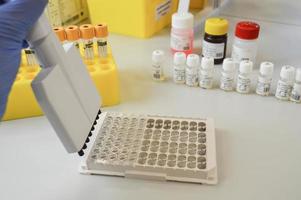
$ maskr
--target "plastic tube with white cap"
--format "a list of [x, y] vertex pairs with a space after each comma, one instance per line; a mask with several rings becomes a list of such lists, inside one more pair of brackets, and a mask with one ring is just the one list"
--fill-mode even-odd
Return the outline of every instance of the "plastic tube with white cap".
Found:
[[245, 94], [250, 93], [251, 89], [251, 76], [253, 69], [253, 62], [248, 60], [245, 60], [240, 62], [239, 71], [239, 75], [238, 75], [236, 91], [239, 93]]
[[221, 74], [222, 74], [220, 82], [220, 88], [225, 91], [232, 91], [234, 88], [235, 68], [236, 69], [235, 63], [233, 59], [231, 58], [225, 58], [223, 62], [222, 70]]
[[293, 102], [297, 103], [301, 103], [301, 68], [298, 68], [296, 75], [296, 80], [294, 84], [290, 100]]
[[212, 57], [203, 57], [201, 62], [201, 66], [199, 76], [199, 86], [202, 88], [207, 89], [211, 89], [213, 86], [213, 82], [214, 58]]
[[291, 66], [287, 65], [285, 66], [283, 66], [280, 73], [280, 79], [278, 82], [275, 97], [280, 100], [284, 100], [286, 101], [290, 99], [291, 94], [294, 82], [295, 70], [295, 68]]
[[262, 62], [260, 66], [260, 73], [258, 77], [257, 87], [256, 88], [256, 92], [258, 95], [265, 96], [269, 96], [270, 94], [271, 87], [273, 74], [274, 68], [274, 64], [270, 62]]
[[198, 86], [198, 70], [200, 63], [200, 57], [196, 54], [191, 54], [187, 56], [187, 64], [185, 72], [186, 78], [186, 85], [191, 86], [189, 87], [194, 87]]

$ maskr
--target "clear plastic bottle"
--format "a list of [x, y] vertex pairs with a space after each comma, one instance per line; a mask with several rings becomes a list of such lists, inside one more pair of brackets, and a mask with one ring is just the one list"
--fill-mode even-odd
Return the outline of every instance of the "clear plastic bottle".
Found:
[[158, 81], [163, 81], [164, 79], [164, 72], [163, 68], [164, 58], [164, 52], [161, 50], [154, 50], [152, 54], [152, 74], [153, 80]]
[[232, 52], [232, 56], [231, 56], [238, 65], [242, 60], [249, 60], [253, 62], [254, 63], [256, 58], [258, 42], [258, 38], [260, 29], [260, 27], [257, 23], [246, 21], [241, 21], [243, 22], [239, 22], [236, 26], [235, 35], [233, 43]]
[[185, 75], [186, 61], [186, 57], [185, 53], [181, 52], [177, 52], [174, 54], [173, 65], [174, 63], [173, 72], [173, 79], [175, 83], [180, 84], [185, 84]]
[[293, 102], [297, 103], [301, 103], [301, 68], [298, 68], [296, 75], [296, 80], [293, 87], [292, 94], [290, 100]]
[[232, 58], [225, 58], [223, 62], [222, 72], [221, 73], [220, 88], [221, 89], [225, 91], [233, 91], [234, 87], [235, 71], [236, 68], [235, 63]]
[[236, 91], [239, 93], [245, 94], [250, 93], [251, 89], [251, 77], [253, 69], [253, 62], [248, 60], [245, 60], [240, 62], [239, 71], [239, 75], [238, 75]]
[[80, 30], [82, 39], [84, 53], [84, 57], [87, 64], [93, 64], [94, 62], [94, 42], [93, 40], [95, 36], [94, 26], [90, 24], [85, 24], [80, 26]]
[[107, 58], [108, 54], [108, 46], [107, 42], [108, 32], [108, 28], [107, 24], [101, 23], [102, 24], [97, 24], [95, 27], [95, 34], [97, 41], [98, 52], [99, 58], [103, 59]]
[[213, 80], [214, 62], [214, 58], [212, 57], [203, 57], [201, 63], [201, 65], [199, 73], [199, 86], [202, 88], [207, 89], [211, 89], [213, 86]]
[[193, 22], [194, 18], [192, 14], [190, 13], [176, 13], [172, 15], [172, 20], [171, 39], [170, 44], [172, 53], [179, 52], [183, 52], [187, 55], [191, 54], [193, 49], [194, 32], [193, 31]]
[[200, 57], [196, 54], [189, 54], [187, 57], [187, 64], [185, 72], [186, 78], [186, 85], [191, 86], [189, 87], [194, 87], [198, 86], [198, 70], [200, 63]]
[[270, 94], [271, 87], [273, 74], [274, 68], [274, 64], [270, 62], [262, 62], [260, 66], [260, 68], [257, 85], [256, 89], [256, 93], [259, 95], [264, 96], [269, 96]]
[[278, 82], [275, 97], [280, 100], [284, 100], [286, 101], [290, 99], [291, 94], [294, 82], [295, 70], [295, 68], [291, 66], [287, 65], [285, 66], [283, 66], [280, 73], [280, 79]]

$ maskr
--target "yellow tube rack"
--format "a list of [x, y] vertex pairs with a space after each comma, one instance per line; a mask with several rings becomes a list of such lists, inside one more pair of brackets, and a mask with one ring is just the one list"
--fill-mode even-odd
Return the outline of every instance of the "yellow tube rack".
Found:
[[[4, 115], [3, 120], [9, 120], [25, 118], [43, 115], [42, 111], [36, 100], [31, 87], [31, 82], [39, 72], [40, 70], [39, 66], [27, 66], [26, 61], [25, 55], [22, 53], [22, 59], [20, 68], [18, 74], [14, 83], [10, 94], [8, 100], [6, 111]], [[120, 91], [118, 73], [116, 65], [110, 49], [109, 48], [108, 58], [99, 60], [98, 56], [95, 56], [94, 64], [86, 64], [87, 68], [96, 87], [98, 91], [101, 96], [102, 100], [101, 102], [102, 106], [111, 106], [120, 103]], [[95, 45], [95, 55], [97, 55], [97, 49]]]

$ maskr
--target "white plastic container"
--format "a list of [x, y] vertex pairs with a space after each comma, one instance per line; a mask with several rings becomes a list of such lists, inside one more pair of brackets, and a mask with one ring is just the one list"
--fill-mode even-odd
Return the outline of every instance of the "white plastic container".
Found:
[[240, 93], [245, 94], [250, 93], [251, 89], [251, 76], [253, 69], [253, 62], [252, 62], [248, 60], [243, 60], [245, 61], [241, 61], [239, 68], [239, 73], [237, 81], [237, 85], [236, 89], [238, 93]]
[[236, 68], [235, 63], [232, 58], [225, 58], [223, 62], [223, 67], [221, 74], [222, 74], [220, 82], [220, 88], [225, 91], [232, 91], [234, 88], [235, 70]]
[[297, 103], [301, 103], [301, 68], [298, 68], [296, 75], [296, 80], [294, 84], [290, 100], [293, 102]]
[[187, 64], [185, 72], [186, 78], [186, 85], [191, 86], [189, 87], [194, 87], [198, 86], [198, 70], [200, 63], [200, 57], [198, 55], [194, 54], [189, 54], [187, 58]]
[[201, 62], [201, 66], [199, 76], [199, 86], [202, 88], [207, 89], [211, 89], [213, 86], [213, 82], [214, 58], [212, 57], [203, 57]]
[[172, 53], [179, 52], [183, 52], [187, 55], [191, 54], [193, 49], [193, 42], [194, 38], [193, 27], [193, 22], [194, 18], [192, 14], [190, 13], [174, 13], [172, 17], [171, 41], [170, 46], [171, 44], [171, 49]]
[[164, 52], [161, 50], [154, 50], [152, 54], [152, 74], [153, 80], [158, 81], [163, 81], [164, 79], [164, 72], [163, 68], [164, 58]]
[[274, 68], [274, 64], [270, 62], [262, 62], [260, 68], [260, 73], [258, 79], [256, 90], [256, 92], [258, 95], [265, 96], [269, 96], [270, 94], [271, 87], [273, 74]]
[[186, 56], [184, 52], [177, 52], [174, 54], [173, 65], [173, 79], [175, 83], [180, 84], [185, 84], [185, 76], [186, 60]]
[[260, 27], [257, 23], [245, 21], [241, 21], [243, 22], [239, 22], [236, 26], [235, 35], [233, 43], [232, 52], [232, 57], [237, 64], [238, 64], [243, 60], [250, 60], [255, 64], [258, 45], [258, 39], [260, 28]]
[[295, 70], [295, 68], [291, 66], [287, 65], [285, 66], [283, 66], [280, 73], [280, 79], [278, 82], [275, 97], [280, 100], [286, 100], [286, 101], [290, 99], [291, 94], [294, 82]]

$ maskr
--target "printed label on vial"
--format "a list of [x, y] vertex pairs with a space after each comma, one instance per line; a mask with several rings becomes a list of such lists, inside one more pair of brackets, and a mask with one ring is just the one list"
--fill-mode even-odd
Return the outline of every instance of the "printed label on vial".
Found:
[[246, 78], [241, 76], [238, 76], [237, 85], [237, 91], [241, 93], [249, 93], [250, 91], [251, 84], [251, 80], [250, 78]]
[[294, 90], [293, 90], [291, 95], [291, 99], [296, 102], [300, 102], [301, 100], [301, 94]]
[[220, 87], [223, 91], [224, 90], [228, 91], [233, 90], [234, 79], [233, 78], [229, 78], [224, 76], [221, 77], [221, 82]]
[[174, 68], [174, 82], [179, 83], [184, 83], [185, 81], [185, 69], [178, 69]]
[[173, 0], [167, 0], [157, 6], [155, 10], [155, 12], [156, 20], [160, 20], [160, 19], [171, 11], [172, 1]]
[[162, 80], [163, 76], [163, 70], [161, 66], [159, 65], [157, 65], [153, 64], [153, 79], [158, 80]]
[[285, 99], [289, 99], [290, 95], [292, 91], [292, 86], [280, 80], [281, 81], [278, 81], [276, 92], [275, 96], [278, 98]]
[[184, 51], [192, 49], [191, 39], [188, 37], [179, 36], [174, 34], [171, 34], [171, 48], [178, 51]]
[[257, 94], [262, 95], [269, 95], [271, 87], [271, 83], [267, 83], [259, 81], [257, 85], [256, 92]]
[[254, 60], [254, 56], [252, 50], [250, 49], [245, 48], [247, 49], [245, 49], [238, 47], [234, 45], [233, 44], [232, 54], [232, 58], [237, 62], [239, 62], [243, 60], [249, 60], [253, 61]]
[[186, 84], [189, 86], [197, 86], [198, 82], [198, 78], [197, 73], [194, 73], [193, 70], [186, 70]]
[[224, 57], [224, 53], [225, 43], [210, 43], [204, 40], [203, 39], [202, 54], [205, 57], [213, 57], [215, 59], [219, 59]]
[[212, 88], [213, 82], [213, 78], [209, 76], [201, 75], [200, 77], [199, 84], [201, 88]]

